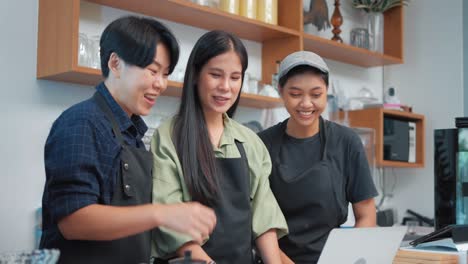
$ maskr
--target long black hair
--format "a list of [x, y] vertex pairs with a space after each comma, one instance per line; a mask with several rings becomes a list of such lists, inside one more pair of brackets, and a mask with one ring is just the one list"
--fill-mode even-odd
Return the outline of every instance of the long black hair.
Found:
[[[185, 181], [191, 196], [193, 200], [212, 206], [218, 201], [219, 187], [216, 175], [217, 171], [213, 149], [209, 136], [201, 103], [199, 97], [197, 84], [203, 67], [210, 59], [230, 51], [234, 51], [239, 56], [242, 66], [242, 81], [248, 65], [248, 58], [246, 50], [240, 39], [236, 36], [230, 33], [216, 30], [204, 34], [196, 43], [191, 53], [187, 64], [180, 107], [175, 117], [173, 133], [173, 139], [179, 159], [181, 163]], [[227, 112], [228, 116], [232, 117], [237, 107], [240, 96], [240, 91], [239, 96]]]

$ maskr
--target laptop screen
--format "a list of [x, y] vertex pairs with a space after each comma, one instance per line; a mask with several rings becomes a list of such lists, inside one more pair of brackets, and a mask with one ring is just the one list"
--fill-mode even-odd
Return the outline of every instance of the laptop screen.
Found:
[[395, 227], [384, 227], [362, 228], [337, 228], [332, 230], [327, 240], [321, 255], [317, 264], [334, 264], [338, 263], [361, 264], [372, 264], [376, 263], [383, 264], [391, 264], [399, 248], [407, 229], [407, 226], [399, 226]]

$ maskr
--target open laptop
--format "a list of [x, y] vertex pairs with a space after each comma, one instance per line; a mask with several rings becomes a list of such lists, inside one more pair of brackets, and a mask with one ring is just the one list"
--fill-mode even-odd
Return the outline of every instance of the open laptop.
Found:
[[385, 227], [363, 228], [337, 228], [332, 230], [327, 240], [318, 262], [318, 264], [391, 264], [399, 248], [407, 229], [406, 225], [397, 227]]

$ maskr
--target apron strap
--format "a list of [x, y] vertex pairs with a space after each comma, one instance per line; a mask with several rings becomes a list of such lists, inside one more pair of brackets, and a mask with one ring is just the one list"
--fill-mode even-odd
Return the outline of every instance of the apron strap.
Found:
[[242, 143], [236, 139], [235, 138], [235, 143], [240, 153], [241, 158], [247, 161], [248, 163], [246, 153]]
[[320, 147], [321, 159], [322, 161], [326, 159], [326, 155], [327, 153], [326, 149], [327, 137], [327, 131], [326, 122], [320, 115], [319, 120], [319, 131], [320, 143]]
[[275, 135], [273, 135], [273, 138], [276, 139], [276, 142], [271, 142], [272, 150], [272, 157], [271, 155], [272, 162], [280, 163], [280, 160], [279, 156], [282, 144], [284, 139], [285, 131], [286, 131], [287, 123], [289, 119], [287, 119], [281, 123], [279, 129]]
[[[257, 248], [255, 243], [256, 237], [255, 237], [253, 232], [253, 228], [251, 226], [252, 232], [251, 231], [252, 237], [251, 236], [252, 249], [252, 262], [261, 264], [264, 263], [262, 260]], [[247, 170], [248, 170], [248, 161], [245, 150], [242, 143], [240, 141], [236, 140], [235, 139], [235, 143], [240, 153], [242, 159], [245, 160], [247, 166]], [[253, 220], [252, 215], [252, 211], [251, 214], [251, 224]], [[247, 175], [249, 175], [249, 172], [247, 171]], [[250, 192], [249, 194], [249, 200], [250, 198]]]
[[113, 131], [118, 141], [121, 145], [124, 145], [124, 142], [123, 137], [120, 131], [120, 128], [116, 121], [111, 109], [105, 100], [104, 96], [99, 93], [100, 92], [95, 92], [93, 96], [93, 97], [96, 101], [98, 105], [105, 114], [110, 121], [111, 122]]

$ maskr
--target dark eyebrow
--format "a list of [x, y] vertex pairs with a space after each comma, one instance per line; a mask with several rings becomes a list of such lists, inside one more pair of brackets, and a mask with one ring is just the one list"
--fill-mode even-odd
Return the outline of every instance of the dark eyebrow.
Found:
[[290, 90], [301, 91], [303, 90], [297, 87], [293, 87], [295, 86], [287, 88]]
[[317, 87], [312, 88], [312, 91], [314, 91], [322, 89], [322, 87], [321, 86], [317, 86]]
[[[208, 70], [215, 71], [225, 72], [221, 69], [216, 67], [211, 67], [209, 68], [208, 69]], [[233, 74], [242, 74], [242, 72], [240, 71], [237, 71], [233, 72]]]
[[[287, 89], [298, 91], [303, 91], [303, 89], [293, 86], [291, 87], [290, 87]], [[321, 86], [315, 86], [317, 87], [313, 87], [312, 90], [313, 91], [318, 90], [322, 88]]]

